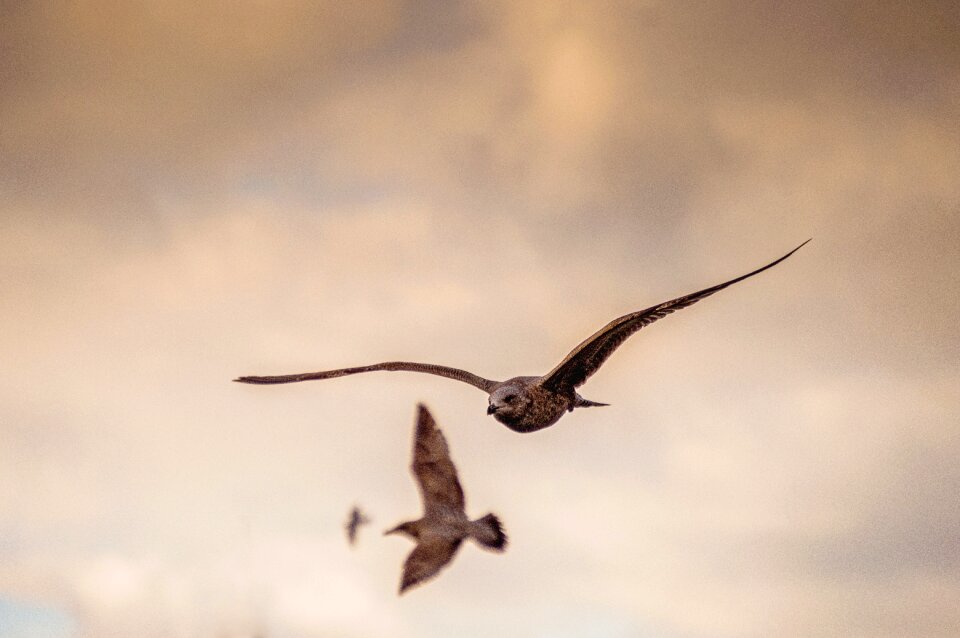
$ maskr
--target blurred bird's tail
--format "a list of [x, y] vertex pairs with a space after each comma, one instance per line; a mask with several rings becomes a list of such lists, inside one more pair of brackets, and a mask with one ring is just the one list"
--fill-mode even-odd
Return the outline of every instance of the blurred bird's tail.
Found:
[[497, 551], [503, 551], [507, 543], [507, 537], [503, 530], [502, 524], [494, 514], [490, 513], [483, 517], [472, 522], [471, 527], [471, 536], [481, 545], [486, 548]]

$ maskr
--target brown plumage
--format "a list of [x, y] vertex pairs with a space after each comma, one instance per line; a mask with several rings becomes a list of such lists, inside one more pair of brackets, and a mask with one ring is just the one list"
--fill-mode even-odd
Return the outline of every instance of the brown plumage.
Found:
[[434, 576], [450, 562], [465, 538], [471, 538], [483, 547], [495, 551], [504, 551], [507, 540], [498, 518], [492, 513], [473, 521], [469, 520], [465, 511], [465, 498], [444, 437], [426, 407], [420, 403], [418, 410], [411, 470], [418, 484], [423, 502], [424, 514], [420, 519], [402, 523], [384, 534], [403, 533], [418, 543], [405, 562], [400, 588], [401, 594], [409, 588]]
[[725, 288], [769, 269], [786, 259], [809, 241], [808, 240], [782, 257], [754, 271], [711, 287], [622, 316], [612, 321], [577, 346], [553, 370], [542, 376], [521, 376], [502, 381], [489, 380], [463, 370], [439, 365], [410, 362], [388, 362], [358, 367], [318, 372], [278, 376], [241, 376], [234, 381], [255, 384], [274, 384], [326, 379], [372, 371], [409, 371], [426, 373], [462, 381], [489, 393], [487, 413], [512, 430], [519, 432], [531, 432], [547, 427], [558, 421], [563, 414], [576, 408], [608, 405], [587, 400], [577, 393], [576, 389], [598, 370], [614, 351], [629, 337], [644, 327], [680, 309], [685, 308]]

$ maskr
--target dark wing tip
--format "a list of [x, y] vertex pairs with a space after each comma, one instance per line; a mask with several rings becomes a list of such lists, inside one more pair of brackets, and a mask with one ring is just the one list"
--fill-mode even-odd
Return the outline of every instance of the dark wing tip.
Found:
[[403, 579], [402, 579], [398, 593], [401, 595], [407, 590], [413, 586], [419, 583], [420, 581], [413, 579], [411, 579], [404, 575]]
[[728, 286], [751, 277], [756, 274], [765, 271], [782, 262], [788, 258], [812, 240], [812, 237], [797, 246], [781, 257], [766, 265], [754, 271], [715, 287], [718, 290], [725, 288]]
[[405, 568], [402, 577], [399, 589], [398, 594], [401, 595], [411, 588], [426, 582], [436, 576], [438, 569], [426, 574], [412, 571]]
[[428, 441], [431, 436], [438, 435], [442, 440], [443, 436], [436, 424], [434, 417], [424, 403], [417, 403], [417, 418], [415, 430], [415, 442], [418, 440]]

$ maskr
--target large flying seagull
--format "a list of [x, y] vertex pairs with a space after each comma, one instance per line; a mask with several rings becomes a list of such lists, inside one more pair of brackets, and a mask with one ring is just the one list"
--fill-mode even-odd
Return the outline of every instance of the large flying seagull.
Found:
[[609, 405], [586, 400], [575, 390], [598, 370], [612, 353], [629, 337], [642, 328], [680, 309], [685, 308], [725, 288], [769, 269], [786, 259], [809, 241], [809, 239], [782, 257], [756, 270], [725, 282], [615, 319], [574, 348], [556, 367], [543, 376], [520, 376], [501, 381], [490, 380], [461, 369], [433, 364], [399, 361], [325, 371], [278, 376], [242, 376], [234, 381], [253, 384], [275, 384], [327, 379], [371, 371], [407, 371], [427, 373], [462, 381], [480, 389], [489, 394], [487, 413], [512, 430], [519, 432], [531, 432], [545, 428], [557, 422], [563, 414], [576, 408]]

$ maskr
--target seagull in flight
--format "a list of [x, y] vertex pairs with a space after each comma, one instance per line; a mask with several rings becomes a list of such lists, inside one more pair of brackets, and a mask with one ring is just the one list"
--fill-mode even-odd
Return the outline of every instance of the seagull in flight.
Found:
[[350, 513], [347, 521], [344, 525], [348, 541], [351, 546], [356, 543], [357, 536], [359, 527], [369, 523], [370, 521], [357, 506], [354, 506]]
[[405, 561], [399, 593], [434, 576], [452, 560], [464, 539], [471, 538], [482, 547], [497, 552], [504, 551], [507, 539], [499, 519], [491, 513], [471, 522], [465, 511], [465, 498], [445, 438], [428, 410], [423, 404], [419, 404], [415, 433], [411, 470], [418, 484], [423, 502], [424, 514], [420, 519], [402, 523], [384, 534], [403, 534], [418, 543]]
[[490, 380], [461, 369], [440, 365], [401, 361], [386, 362], [363, 366], [316, 372], [276, 376], [242, 376], [233, 381], [252, 384], [277, 384], [335, 378], [359, 373], [377, 371], [407, 371], [433, 374], [470, 384], [488, 394], [487, 413], [513, 431], [524, 433], [536, 431], [553, 425], [567, 412], [579, 408], [609, 405], [585, 399], [575, 390], [588, 380], [626, 339], [644, 327], [676, 311], [687, 307], [723, 289], [760, 273], [782, 262], [807, 243], [809, 239], [785, 255], [768, 264], [746, 274], [716, 285], [616, 318], [575, 347], [555, 368], [541, 376], [518, 376], [502, 381]]

